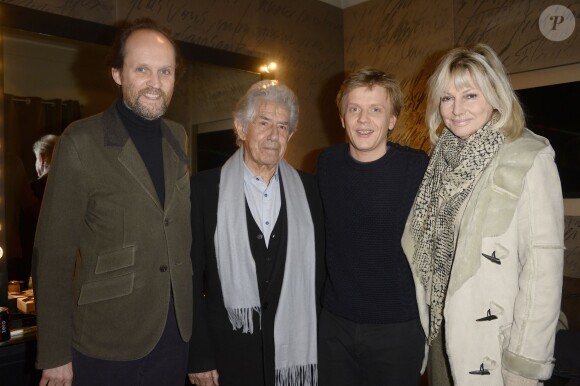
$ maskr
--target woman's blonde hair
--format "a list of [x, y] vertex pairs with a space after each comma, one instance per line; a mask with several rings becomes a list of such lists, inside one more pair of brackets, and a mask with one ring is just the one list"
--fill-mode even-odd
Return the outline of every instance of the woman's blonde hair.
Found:
[[[480, 89], [488, 102], [493, 108], [499, 119], [490, 128], [502, 131], [508, 142], [517, 138], [522, 134], [525, 124], [525, 119], [523, 110], [508, 78], [505, 68], [497, 55], [488, 45], [478, 44], [471, 47], [461, 47], [453, 49], [442, 58], [437, 68], [428, 81], [428, 96], [426, 114], [426, 122], [429, 129], [431, 141], [434, 145], [438, 140], [437, 131], [442, 121], [439, 107], [441, 98], [450, 81], [454, 82], [455, 87], [460, 90], [467, 87], [474, 86]], [[469, 75], [476, 85], [469, 84]]]

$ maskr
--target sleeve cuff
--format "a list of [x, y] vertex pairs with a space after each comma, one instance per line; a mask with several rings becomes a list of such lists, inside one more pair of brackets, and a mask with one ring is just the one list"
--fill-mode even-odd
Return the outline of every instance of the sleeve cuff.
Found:
[[540, 380], [545, 380], [550, 378], [552, 374], [554, 366], [554, 359], [545, 362], [529, 359], [506, 350], [503, 352], [502, 359], [502, 367], [506, 369], [510, 372], [525, 378]]

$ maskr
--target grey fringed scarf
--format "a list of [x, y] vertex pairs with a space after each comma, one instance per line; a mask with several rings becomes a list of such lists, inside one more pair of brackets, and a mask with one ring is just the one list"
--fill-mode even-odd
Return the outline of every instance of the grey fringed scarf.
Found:
[[[315, 287], [315, 250], [314, 227], [308, 203], [301, 179], [296, 171], [283, 160], [278, 165], [284, 188], [288, 224], [287, 247], [284, 277], [274, 324], [275, 362], [276, 386], [317, 386], [317, 351]], [[221, 170], [216, 231], [214, 237], [218, 268], [225, 306], [234, 330], [242, 329], [244, 333], [253, 333], [253, 311], [261, 312], [258, 286], [255, 265], [251, 252], [248, 236], [244, 192], [243, 148], [241, 147], [224, 165]]]
[[443, 308], [453, 262], [455, 242], [455, 220], [460, 208], [471, 192], [479, 176], [497, 153], [504, 141], [504, 136], [500, 131], [490, 129], [494, 119], [466, 140], [459, 139], [449, 129], [445, 128], [434, 150], [414, 203], [411, 231], [416, 246], [413, 263], [421, 281], [427, 292], [427, 301], [430, 305], [430, 319], [429, 344], [437, 336], [443, 319]]

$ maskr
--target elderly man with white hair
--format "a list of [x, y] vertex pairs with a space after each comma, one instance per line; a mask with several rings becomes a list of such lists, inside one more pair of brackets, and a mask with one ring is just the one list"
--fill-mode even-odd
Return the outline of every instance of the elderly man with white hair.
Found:
[[323, 219], [321, 202], [314, 177], [296, 170], [283, 160], [288, 142], [295, 132], [298, 120], [298, 103], [295, 94], [286, 86], [268, 79], [254, 84], [238, 102], [234, 112], [235, 132], [239, 149], [222, 167], [201, 173], [192, 178], [192, 212], [194, 287], [194, 316], [193, 335], [190, 345], [190, 382], [202, 386], [236, 386], [317, 385], [317, 363], [316, 330], [318, 303], [318, 291], [325, 276], [321, 258], [323, 251]]

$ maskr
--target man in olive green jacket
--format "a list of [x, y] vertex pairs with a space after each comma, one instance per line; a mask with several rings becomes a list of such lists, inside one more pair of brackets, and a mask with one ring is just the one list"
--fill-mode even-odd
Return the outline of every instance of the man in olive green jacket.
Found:
[[35, 292], [37, 304], [38, 336], [37, 368], [44, 369], [40, 384], [119, 385], [183, 385], [186, 375], [187, 343], [191, 336], [192, 314], [192, 272], [190, 256], [191, 238], [188, 161], [186, 153], [186, 133], [181, 125], [162, 119], [172, 95], [177, 63], [174, 44], [166, 33], [149, 20], [142, 20], [122, 36], [112, 59], [112, 75], [124, 95], [103, 113], [72, 123], [64, 132], [56, 149], [49, 175], [35, 241]]

